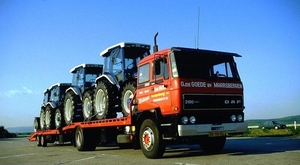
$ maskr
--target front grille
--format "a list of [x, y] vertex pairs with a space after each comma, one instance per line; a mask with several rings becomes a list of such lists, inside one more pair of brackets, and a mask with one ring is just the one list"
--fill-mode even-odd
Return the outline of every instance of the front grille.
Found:
[[239, 109], [243, 109], [244, 107], [243, 95], [239, 95], [215, 94], [183, 94], [183, 110], [222, 110], [222, 109], [226, 110]]

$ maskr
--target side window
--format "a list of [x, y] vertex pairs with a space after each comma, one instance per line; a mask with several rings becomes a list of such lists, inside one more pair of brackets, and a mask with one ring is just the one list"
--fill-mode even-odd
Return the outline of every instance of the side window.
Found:
[[231, 78], [233, 77], [233, 73], [232, 75], [230, 64], [227, 62], [225, 63], [221, 63], [213, 66], [214, 73], [216, 77], [227, 77]]
[[144, 65], [143, 65], [139, 68], [138, 79], [138, 83], [144, 83], [149, 81], [150, 79], [150, 65], [149, 63]]
[[164, 77], [164, 79], [168, 79], [169, 78], [169, 74], [168, 63], [166, 58], [159, 58], [161, 59], [157, 59], [154, 63], [154, 71], [153, 78], [155, 79], [159, 78]]

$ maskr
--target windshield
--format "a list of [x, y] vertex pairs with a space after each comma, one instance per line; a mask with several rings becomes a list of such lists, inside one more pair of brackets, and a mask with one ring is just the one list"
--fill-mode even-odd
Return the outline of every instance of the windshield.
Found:
[[225, 78], [237, 79], [239, 78], [235, 63], [232, 56], [228, 55], [213, 54], [212, 52], [198, 51], [174, 51], [171, 55], [171, 61], [172, 73], [173, 77], [190, 78], [222, 78], [227, 79]]

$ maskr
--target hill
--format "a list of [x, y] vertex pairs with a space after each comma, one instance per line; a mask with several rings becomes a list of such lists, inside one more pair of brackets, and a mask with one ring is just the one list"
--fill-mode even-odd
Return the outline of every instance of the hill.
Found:
[[33, 131], [33, 126], [24, 126], [20, 127], [9, 127], [5, 129], [12, 133], [32, 133]]
[[248, 124], [248, 126], [255, 126], [259, 125], [265, 121], [269, 121], [272, 120], [277, 121], [283, 124], [293, 124], [295, 120], [299, 125], [300, 121], [300, 115], [295, 115], [297, 116], [290, 116], [281, 118], [269, 119], [256, 119], [246, 120], [246, 121]]

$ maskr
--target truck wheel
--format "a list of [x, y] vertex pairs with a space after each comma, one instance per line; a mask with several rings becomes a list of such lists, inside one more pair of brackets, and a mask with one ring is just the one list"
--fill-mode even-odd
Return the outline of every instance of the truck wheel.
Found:
[[209, 153], [216, 153], [222, 150], [226, 142], [226, 136], [221, 136], [223, 137], [212, 137], [208, 138], [210, 137], [201, 138], [200, 141], [200, 146], [204, 152]]
[[[123, 89], [121, 100], [121, 103], [123, 116], [128, 116], [130, 113], [130, 102], [132, 99], [136, 90], [136, 83], [134, 82], [130, 82], [128, 83], [127, 83]], [[133, 106], [132, 109], [134, 109]]]
[[47, 105], [45, 112], [45, 127], [46, 129], [50, 129], [54, 128], [54, 122], [55, 124], [54, 117], [55, 119], [54, 109], [52, 107], [48, 106]]
[[91, 118], [93, 115], [93, 96], [92, 91], [86, 91], [83, 96], [83, 100], [82, 111], [84, 119], [85, 120], [91, 120]]
[[40, 115], [40, 124], [41, 130], [44, 130], [45, 128], [45, 109], [43, 108], [41, 108]]
[[35, 117], [33, 125], [34, 127], [34, 132], [37, 132], [40, 128], [40, 117]]
[[78, 150], [79, 151], [91, 151], [95, 150], [96, 146], [96, 141], [97, 143], [95, 136], [93, 136], [93, 130], [83, 129], [79, 127], [78, 127], [76, 128], [75, 137], [75, 143]]
[[64, 115], [65, 123], [68, 125], [72, 123], [73, 120], [74, 122], [75, 112], [76, 110], [77, 112], [78, 105], [77, 107], [78, 101], [78, 96], [77, 96], [72, 92], [68, 92], [66, 95], [64, 102]]
[[36, 137], [36, 143], [39, 148], [41, 145], [41, 137], [42, 136], [38, 135]]
[[55, 125], [56, 129], [58, 129], [62, 128], [65, 124], [63, 115], [62, 110], [61, 108], [57, 108], [55, 114]]
[[140, 136], [139, 134], [140, 144], [141, 148], [145, 157], [153, 159], [156, 158], [162, 157], [165, 151], [165, 144], [163, 141], [162, 136], [159, 130], [154, 122], [150, 119], [146, 119], [142, 124], [140, 130]]
[[114, 92], [113, 87], [114, 89], [113, 85], [108, 82], [99, 82], [95, 91], [94, 102], [94, 112], [96, 119], [102, 119], [111, 117], [115, 117], [115, 112], [113, 111], [114, 107], [115, 96], [116, 92]]
[[46, 136], [41, 135], [40, 138], [41, 136], [41, 146], [43, 147], [47, 147], [47, 141]]

